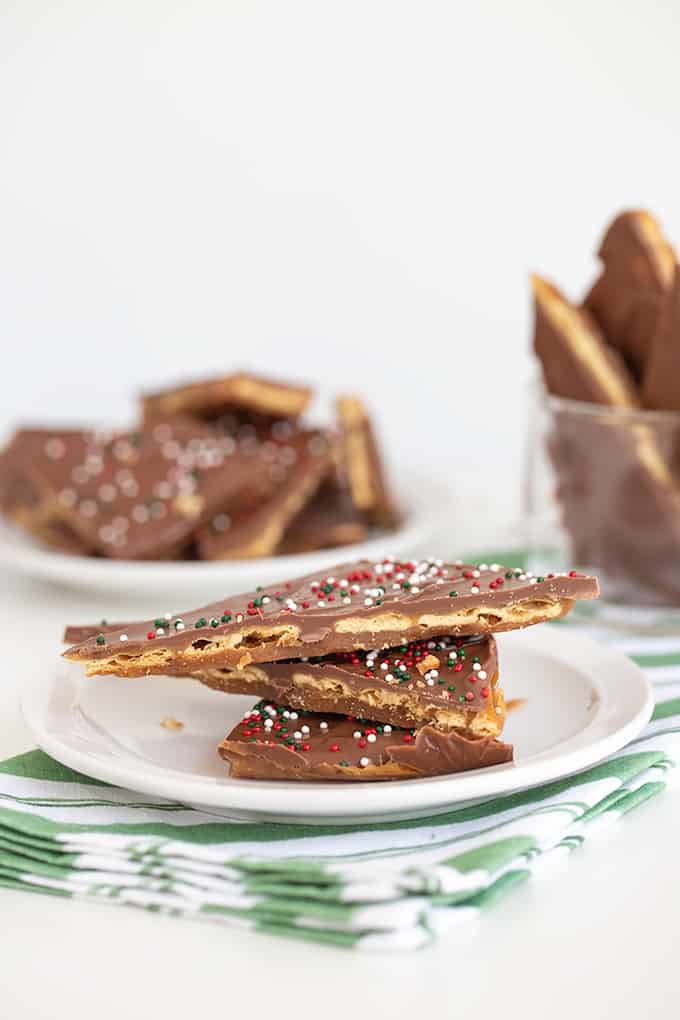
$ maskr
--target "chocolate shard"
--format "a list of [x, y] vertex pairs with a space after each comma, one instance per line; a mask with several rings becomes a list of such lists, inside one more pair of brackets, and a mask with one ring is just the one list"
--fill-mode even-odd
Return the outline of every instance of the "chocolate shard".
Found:
[[597, 598], [599, 591], [597, 578], [572, 572], [537, 577], [496, 564], [478, 566], [432, 560], [402, 563], [389, 558], [378, 563], [359, 561], [282, 582], [177, 615], [160, 612], [157, 617], [76, 645], [64, 652], [66, 658], [83, 663], [90, 674], [132, 675], [196, 672], [206, 665], [237, 666], [357, 649], [390, 648], [402, 643], [445, 635], [476, 634], [515, 629], [562, 616], [572, 608], [575, 600]]
[[535, 274], [532, 278], [535, 312], [534, 349], [541, 363], [547, 391], [559, 397], [617, 407], [635, 407], [639, 404], [635, 382], [618, 352], [609, 348], [598, 326], [588, 313], [569, 302], [556, 287]]
[[585, 299], [584, 306], [598, 323], [607, 339], [625, 358], [638, 379], [644, 372], [665, 296], [672, 281], [676, 259], [674, 250], [665, 238], [657, 221], [649, 212], [642, 210], [625, 211], [617, 216], [606, 231], [598, 253], [604, 267]]
[[220, 756], [230, 763], [232, 777], [239, 778], [295, 780], [374, 781], [408, 779], [454, 773], [511, 762], [513, 755], [512, 746], [490, 738], [475, 738], [455, 732], [444, 733], [427, 726], [417, 730], [394, 727], [341, 716], [299, 711], [263, 701], [256, 705], [217, 748]]
[[672, 284], [667, 293], [658, 322], [658, 327], [652, 341], [643, 376], [642, 391], [642, 402], [647, 409], [680, 411], [680, 266], [676, 264]]
[[182, 385], [142, 396], [142, 406], [145, 418], [153, 420], [160, 416], [186, 414], [201, 419], [211, 421], [233, 411], [269, 418], [294, 419], [304, 413], [310, 402], [313, 391], [307, 386], [291, 384], [248, 373], [235, 373], [223, 377]]
[[388, 529], [396, 527], [399, 516], [388, 486], [374, 429], [366, 407], [362, 400], [355, 396], [341, 396], [335, 401], [342, 443], [341, 468], [347, 479], [354, 504], [372, 523]]
[[329, 437], [319, 430], [300, 430], [284, 443], [261, 443], [262, 452], [271, 446], [278, 455], [278, 460], [270, 468], [280, 470], [280, 475], [269, 474], [273, 481], [272, 490], [264, 499], [257, 498], [249, 505], [231, 513], [225, 513], [225, 507], [205, 526], [198, 531], [197, 544], [201, 559], [226, 559], [259, 557], [273, 554], [289, 524], [305, 507], [313, 497], [330, 468], [332, 461], [331, 443]]
[[311, 660], [290, 660], [246, 666], [242, 669], [207, 668], [197, 675], [209, 687], [227, 693], [249, 694], [298, 709], [370, 718], [378, 722], [404, 727], [432, 726], [443, 731], [462, 730], [473, 736], [499, 736], [505, 720], [504, 698], [498, 685], [498, 663], [495, 640], [491, 636], [462, 638], [445, 638], [411, 642], [395, 648], [330, 655]]

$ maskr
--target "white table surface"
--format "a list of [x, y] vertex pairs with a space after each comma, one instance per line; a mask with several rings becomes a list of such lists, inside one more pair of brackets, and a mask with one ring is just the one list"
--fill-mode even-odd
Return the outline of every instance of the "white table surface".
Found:
[[[43, 895], [0, 889], [0, 1017], [7, 1020], [90, 1020], [152, 1020], [199, 1016], [351, 1018], [369, 1016], [374, 1008], [389, 1016], [464, 1017], [490, 1009], [517, 1020], [672, 1018], [678, 1011], [676, 932], [680, 900], [680, 793], [669, 790], [568, 858], [558, 875], [527, 881], [481, 920], [430, 949], [412, 954], [366, 955], [148, 914], [131, 908], [57, 900]], [[0, 759], [32, 748], [19, 708], [19, 688], [33, 670], [49, 668], [64, 623], [129, 614], [132, 606], [5, 576], [0, 597], [4, 636], [0, 707]], [[150, 607], [137, 603], [132, 614], [143, 615]]]

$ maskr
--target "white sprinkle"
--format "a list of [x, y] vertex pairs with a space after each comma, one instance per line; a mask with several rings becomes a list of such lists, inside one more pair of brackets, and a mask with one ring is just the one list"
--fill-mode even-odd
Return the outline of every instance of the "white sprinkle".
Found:
[[57, 460], [63, 457], [66, 451], [66, 447], [62, 440], [55, 438], [50, 438], [45, 444], [45, 452], [49, 459], [53, 460]]
[[478, 586], [477, 587], [476, 585], [471, 587], [471, 593], [474, 594], [478, 594], [480, 590]]
[[392, 728], [391, 725], [387, 724], [383, 726], [383, 732], [384, 734], [388, 734], [392, 732]]
[[155, 632], [157, 637], [160, 637], [165, 636], [165, 630], [162, 628], [157, 628]]
[[369, 733], [366, 738], [368, 742], [375, 742], [377, 738], [376, 735], [377, 734]]
[[484, 669], [480, 669], [478, 673], [478, 676], [480, 680], [486, 680], [487, 678], [487, 673]]
[[298, 713], [296, 712], [290, 712], [290, 719], [295, 720], [297, 720], [299, 717]]
[[303, 725], [301, 728], [301, 732], [306, 735], [310, 733], [310, 727], [307, 725]]
[[163, 617], [166, 621], [170, 621], [172, 618], [172, 614], [170, 613], [165, 613], [164, 615], [163, 613]]
[[493, 563], [490, 565], [490, 569], [495, 572], [499, 570], [501, 565], [497, 563]]
[[302, 738], [302, 732], [298, 730], [293, 732], [293, 736], [295, 740], [301, 740]]
[[380, 665], [380, 669], [386, 671], [390, 668], [387, 662], [382, 662]]
[[385, 677], [386, 682], [391, 682], [394, 678], [392, 674], [390, 673], [388, 673]]
[[127, 641], [128, 639], [128, 635], [125, 634], [121, 634], [119, 638], [120, 641]]
[[324, 721], [321, 721], [319, 725], [321, 730], [327, 730], [328, 728], [328, 723]]
[[182, 621], [177, 621], [175, 624], [175, 629], [179, 631], [184, 630], [185, 626]]
[[473, 667], [472, 667], [474, 671], [480, 671], [481, 669], [481, 664], [477, 662], [478, 663], [473, 663]]
[[361, 731], [358, 730], [353, 732], [353, 738], [356, 739], [360, 739], [362, 735]]
[[373, 599], [369, 597], [365, 598], [364, 603], [365, 606], [369, 606], [373, 605]]
[[370, 759], [367, 757], [362, 757], [359, 762], [360, 766], [365, 768], [366, 767], [370, 764]]

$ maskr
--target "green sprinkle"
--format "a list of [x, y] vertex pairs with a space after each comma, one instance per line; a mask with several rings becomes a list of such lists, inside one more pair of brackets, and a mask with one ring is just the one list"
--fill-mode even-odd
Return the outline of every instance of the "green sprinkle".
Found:
[[105, 638], [103, 634], [98, 634], [95, 640], [96, 640], [96, 644], [101, 645], [105, 644]]
[[513, 575], [512, 571], [507, 571], [505, 574], [505, 579], [512, 579]]
[[220, 621], [216, 618], [211, 618], [210, 623], [211, 627], [215, 628], [219, 626]]
[[453, 693], [456, 689], [454, 685], [451, 685], [447, 687], [447, 689], [448, 691]]
[[154, 626], [157, 628], [161, 628], [165, 626], [165, 621], [162, 619], [158, 619], [154, 620]]
[[258, 591], [262, 591], [264, 590], [263, 586], [259, 585], [257, 585], [255, 590]]
[[541, 583], [545, 581], [545, 578], [541, 576], [538, 576], [536, 580], [537, 580], [538, 583]]
[[222, 615], [221, 620], [222, 623], [226, 623], [230, 622], [231, 618], [231, 614], [226, 614]]
[[449, 597], [456, 597], [458, 596], [458, 592], [455, 590], [451, 590], [449, 593]]
[[207, 625], [207, 621], [205, 618], [201, 617], [196, 622], [194, 627], [199, 628]]

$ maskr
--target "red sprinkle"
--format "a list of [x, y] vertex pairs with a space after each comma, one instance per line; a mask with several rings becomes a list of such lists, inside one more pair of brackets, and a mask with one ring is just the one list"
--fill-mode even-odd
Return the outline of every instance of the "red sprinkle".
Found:
[[304, 743], [303, 745], [302, 743], [302, 750], [306, 752], [310, 751], [312, 746], [308, 743]]
[[330, 746], [329, 750], [332, 752], [337, 752], [341, 749], [340, 748], [338, 744], [335, 743], [331, 745]]
[[155, 632], [153, 631], [149, 631], [147, 634], [147, 639], [154, 639], [156, 636]]
[[490, 692], [488, 687], [483, 687], [481, 690], [481, 694], [483, 698], [488, 698], [490, 693]]
[[473, 692], [471, 691], [467, 691], [465, 695], [466, 700], [469, 701], [473, 700], [474, 696]]
[[408, 734], [404, 734], [403, 738], [403, 742], [408, 743], [412, 742], [413, 739], [412, 735], [407, 733]]

